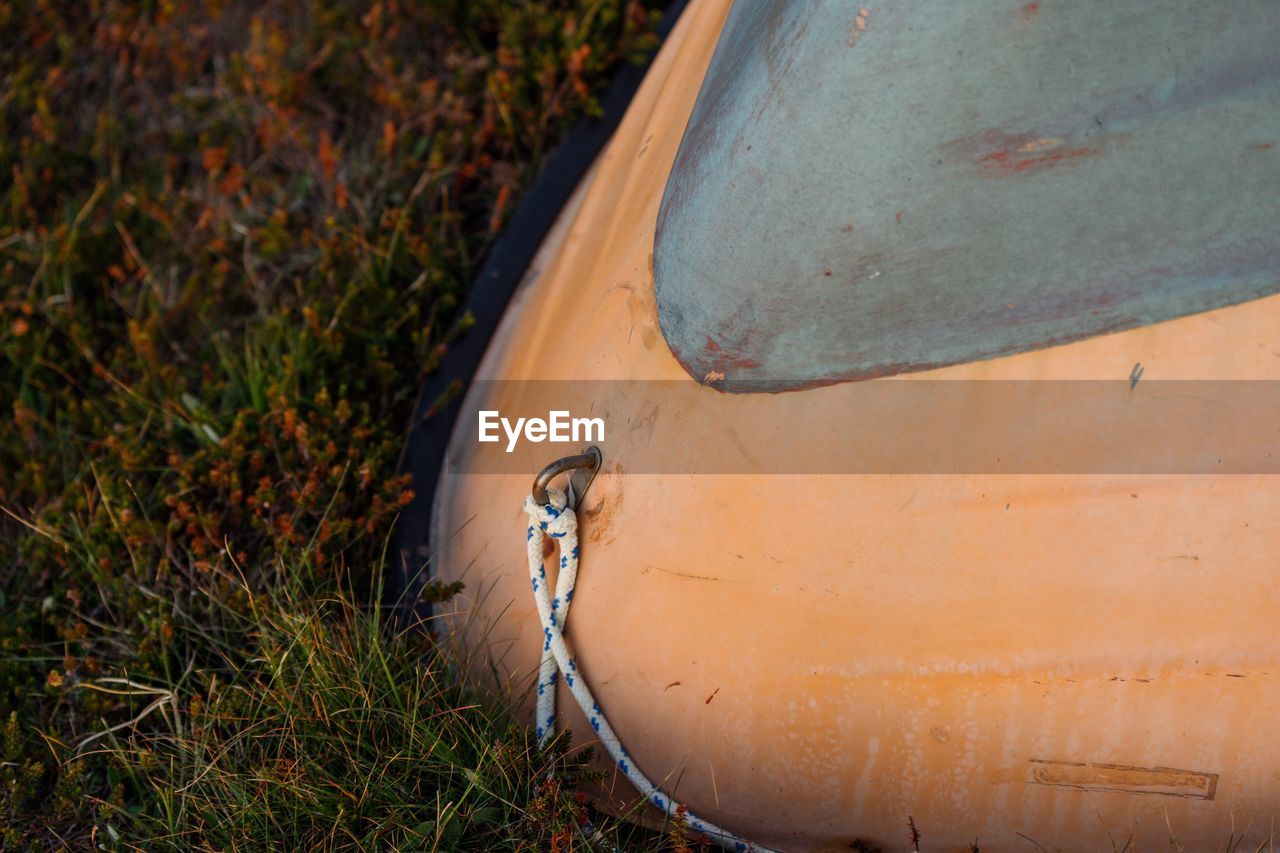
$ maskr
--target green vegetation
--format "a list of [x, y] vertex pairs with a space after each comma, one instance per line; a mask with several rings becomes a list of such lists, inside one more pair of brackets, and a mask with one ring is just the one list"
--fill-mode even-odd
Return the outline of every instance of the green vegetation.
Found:
[[569, 121], [596, 108], [594, 97], [611, 70], [652, 47], [653, 4], [615, 0], [473, 0], [231, 3], [226, 0], [0, 0], [0, 175], [0, 726], [0, 849], [118, 846], [232, 849], [323, 847], [527, 848], [580, 846], [571, 828], [587, 811], [568, 786], [583, 774], [582, 756], [540, 755], [507, 712], [481, 709], [422, 633], [390, 631], [376, 604], [381, 560], [395, 517], [414, 487], [395, 472], [416, 390], [466, 320], [458, 306], [479, 261], [545, 152]]

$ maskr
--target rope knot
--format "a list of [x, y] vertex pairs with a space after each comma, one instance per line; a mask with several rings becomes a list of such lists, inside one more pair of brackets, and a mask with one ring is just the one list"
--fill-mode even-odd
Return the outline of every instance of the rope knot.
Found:
[[526, 497], [524, 508], [534, 527], [555, 539], [559, 539], [577, 534], [577, 514], [567, 508], [567, 499], [564, 491], [554, 487], [547, 490], [548, 504], [537, 504], [531, 495]]

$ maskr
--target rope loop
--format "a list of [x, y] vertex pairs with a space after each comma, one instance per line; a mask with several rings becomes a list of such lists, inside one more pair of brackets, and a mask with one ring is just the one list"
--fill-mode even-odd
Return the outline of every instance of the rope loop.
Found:
[[576, 513], [567, 507], [567, 497], [563, 490], [556, 488], [547, 489], [549, 501], [545, 504], [538, 504], [531, 494], [525, 498], [525, 511], [538, 530], [554, 539], [561, 539], [572, 536], [576, 539], [577, 527]]
[[[540, 746], [545, 746], [554, 735], [556, 718], [556, 688], [561, 678], [615, 764], [641, 796], [671, 817], [683, 820], [690, 829], [708, 836], [721, 846], [729, 850], [771, 852], [735, 836], [730, 832], [693, 814], [659, 790], [637, 767], [622, 745], [588, 686], [566, 642], [564, 633], [575, 589], [579, 556], [577, 517], [563, 490], [548, 487], [546, 503], [539, 503], [531, 494], [525, 499], [524, 508], [529, 520], [526, 535], [527, 556], [532, 589], [542, 629], [543, 640], [536, 699], [536, 732]], [[558, 545], [559, 559], [553, 589], [544, 564], [544, 545], [548, 537]]]

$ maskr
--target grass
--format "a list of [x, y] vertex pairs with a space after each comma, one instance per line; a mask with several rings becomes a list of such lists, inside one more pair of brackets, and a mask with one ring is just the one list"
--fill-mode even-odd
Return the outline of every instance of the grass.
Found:
[[369, 847], [512, 849], [581, 846], [570, 828], [588, 813], [570, 789], [585, 771], [582, 755], [539, 754], [501, 701], [479, 706], [450, 659], [418, 632], [395, 633], [374, 605], [387, 535], [414, 485], [395, 473], [411, 405], [422, 380], [467, 322], [459, 306], [476, 267], [545, 153], [572, 120], [597, 108], [595, 97], [611, 70], [653, 47], [654, 4], [617, 0], [246, 3], [223, 0], [0, 0], [0, 174], [0, 725], [0, 845], [3, 849]]
[[[224, 659], [219, 678], [182, 704], [171, 692], [136, 684], [140, 702], [159, 702], [167, 719], [162, 732], [110, 750], [131, 775], [151, 777], [155, 804], [141, 826], [153, 846], [255, 849], [270, 843], [302, 848], [413, 849], [546, 849], [571, 845], [574, 825], [587, 813], [571, 790], [586, 774], [578, 759], [566, 759], [560, 747], [540, 754], [530, 734], [501, 710], [487, 710], [465, 691], [446, 657], [423, 653], [416, 634], [395, 634], [357, 596], [296, 599], [287, 589], [250, 597], [252, 616], [228, 616], [229, 631], [209, 641]], [[250, 637], [256, 655], [246, 659], [238, 638]]]

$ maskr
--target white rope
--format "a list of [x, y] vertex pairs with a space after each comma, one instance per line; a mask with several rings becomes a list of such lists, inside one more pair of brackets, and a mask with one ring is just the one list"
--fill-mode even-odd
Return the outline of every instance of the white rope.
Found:
[[[706, 835], [723, 847], [734, 850], [772, 853], [696, 816], [661, 792], [635, 765], [616, 735], [590, 691], [567, 646], [563, 633], [576, 582], [579, 554], [576, 513], [567, 507], [565, 492], [550, 487], [547, 504], [541, 506], [530, 496], [525, 499], [525, 510], [530, 520], [526, 542], [531, 582], [544, 635], [544, 642], [537, 689], [536, 732], [541, 746], [554, 735], [556, 683], [561, 675], [612, 759], [628, 780], [644, 798], [673, 818], [682, 819], [690, 829]], [[558, 543], [560, 558], [553, 598], [543, 562], [544, 541], [549, 537]]]

